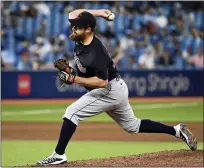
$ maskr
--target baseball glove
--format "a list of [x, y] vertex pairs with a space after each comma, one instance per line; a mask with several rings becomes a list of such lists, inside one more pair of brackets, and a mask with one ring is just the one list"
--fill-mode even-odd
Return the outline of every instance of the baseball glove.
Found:
[[59, 70], [58, 75], [58, 76], [63, 83], [71, 85], [74, 81], [76, 74], [73, 68], [69, 66], [69, 63], [65, 60], [63, 59], [59, 59], [54, 62], [54, 67]]

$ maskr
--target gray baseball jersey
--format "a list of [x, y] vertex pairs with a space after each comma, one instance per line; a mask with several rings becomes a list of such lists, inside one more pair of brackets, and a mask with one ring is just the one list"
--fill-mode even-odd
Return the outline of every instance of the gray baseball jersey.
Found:
[[96, 76], [101, 79], [108, 80], [108, 88], [92, 88], [86, 87], [88, 92], [72, 104], [68, 106], [62, 118], [67, 118], [77, 125], [81, 121], [88, 117], [94, 116], [103, 112], [105, 112], [126, 131], [132, 133], [138, 133], [141, 120], [135, 117], [132, 109], [129, 103], [128, 98], [128, 89], [126, 84], [123, 79], [120, 78], [118, 72], [114, 66], [113, 62], [110, 57], [110, 56], [105, 47], [99, 39], [95, 36], [93, 40], [90, 45], [84, 45], [80, 42], [76, 42], [74, 52], [74, 58], [78, 75], [82, 77], [92, 77]]

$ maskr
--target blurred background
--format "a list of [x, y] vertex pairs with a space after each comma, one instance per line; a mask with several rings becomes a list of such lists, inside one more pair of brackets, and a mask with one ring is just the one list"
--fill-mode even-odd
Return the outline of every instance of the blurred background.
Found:
[[148, 2], [144, 1], [128, 2], [98, 1], [94, 2], [82, 2], [78, 1], [74, 2], [65, 1], [63, 2], [41, 1], [35, 2], [15, 1], [11, 2], [1, 2], [1, 68], [4, 70], [15, 70], [19, 71], [34, 70], [49, 70], [53, 69], [53, 61], [59, 58], [64, 58], [72, 62], [72, 54], [74, 43], [67, 38], [70, 33], [70, 29], [67, 16], [68, 12], [81, 8], [90, 9], [109, 9], [117, 16], [113, 22], [108, 22], [102, 18], [97, 18], [98, 25], [96, 29], [96, 33], [106, 46], [119, 70], [149, 69], [172, 70], [186, 70], [203, 69], [203, 19], [202, 2]]

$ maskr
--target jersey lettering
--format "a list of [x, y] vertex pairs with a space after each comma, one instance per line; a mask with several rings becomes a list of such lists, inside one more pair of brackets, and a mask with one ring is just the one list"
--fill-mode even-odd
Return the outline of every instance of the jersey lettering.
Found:
[[81, 62], [80, 61], [75, 52], [74, 53], [74, 59], [75, 63], [80, 71], [83, 73], [86, 73], [86, 68], [82, 66]]

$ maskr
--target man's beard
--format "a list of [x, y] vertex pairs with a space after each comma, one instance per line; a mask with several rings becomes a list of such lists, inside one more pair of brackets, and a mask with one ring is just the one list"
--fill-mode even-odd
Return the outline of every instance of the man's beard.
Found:
[[83, 36], [81, 34], [80, 36], [77, 34], [73, 32], [72, 32], [69, 37], [71, 40], [75, 41], [79, 41], [83, 40]]

